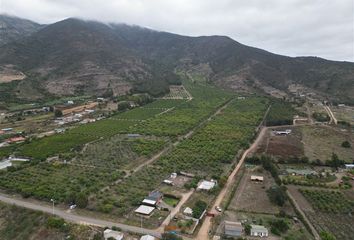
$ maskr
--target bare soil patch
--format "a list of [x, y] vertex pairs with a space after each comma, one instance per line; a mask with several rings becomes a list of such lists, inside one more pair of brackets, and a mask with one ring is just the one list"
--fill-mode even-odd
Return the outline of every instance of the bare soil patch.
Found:
[[258, 148], [257, 153], [263, 153], [274, 156], [282, 158], [296, 157], [300, 157], [304, 156], [304, 148], [302, 142], [301, 143], [302, 133], [296, 128], [292, 128], [292, 133], [288, 135], [277, 135], [273, 134], [271, 129], [268, 130], [266, 134]]
[[[247, 169], [242, 179], [234, 197], [231, 202], [229, 208], [231, 210], [252, 212], [272, 214], [278, 214], [281, 208], [270, 202], [269, 198], [266, 191], [272, 186], [275, 185], [275, 181], [267, 171], [263, 170], [260, 173], [259, 170], [254, 169], [254, 170]], [[264, 176], [264, 183], [250, 181], [251, 175]], [[284, 208], [288, 213], [292, 213], [293, 211], [290, 205], [288, 202]]]

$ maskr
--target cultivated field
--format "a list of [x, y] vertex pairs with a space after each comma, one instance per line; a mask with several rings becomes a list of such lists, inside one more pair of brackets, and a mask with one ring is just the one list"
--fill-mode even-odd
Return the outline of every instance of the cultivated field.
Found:
[[191, 96], [189, 92], [185, 89], [183, 85], [177, 85], [173, 86], [170, 86], [170, 92], [161, 99], [191, 99]]
[[323, 231], [330, 232], [338, 239], [351, 240], [354, 233], [352, 226], [354, 219], [353, 215], [354, 205], [354, 199], [349, 197], [351, 196], [341, 191], [316, 188], [308, 188], [291, 186], [289, 189], [292, 195], [300, 207], [304, 212], [319, 233]]
[[[263, 153], [281, 158], [285, 159], [291, 157], [299, 157], [299, 158], [304, 156], [304, 147], [301, 141], [302, 137], [302, 133], [300, 129], [295, 127], [291, 128], [292, 132], [290, 135], [275, 135], [272, 131], [272, 129], [269, 129], [266, 134], [258, 148], [256, 153]], [[281, 128], [276, 128], [276, 130], [286, 130]]]

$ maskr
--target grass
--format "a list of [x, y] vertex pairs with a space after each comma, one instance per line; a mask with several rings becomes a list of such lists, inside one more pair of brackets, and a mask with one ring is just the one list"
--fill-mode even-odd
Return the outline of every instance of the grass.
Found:
[[334, 129], [329, 127], [313, 126], [304, 126], [300, 128], [302, 133], [302, 140], [304, 147], [305, 154], [310, 160], [314, 160], [318, 159], [323, 162], [330, 159], [333, 153], [338, 155], [339, 159], [343, 160], [347, 162], [353, 162], [354, 158], [354, 148], [344, 148], [340, 145], [346, 140], [351, 141], [350, 138], [349, 133], [340, 132]]
[[179, 199], [174, 198], [170, 197], [164, 197], [163, 200], [165, 203], [173, 207], [174, 207], [178, 204], [179, 200]]
[[[55, 228], [47, 224], [54, 218], [45, 213], [40, 212], [1, 203], [0, 204], [0, 238], [3, 240], [13, 240], [34, 239], [38, 240], [53, 239], [66, 239], [70, 235], [72, 239], [88, 239], [98, 231], [98, 229], [91, 226], [86, 226], [68, 223], [65, 223]], [[58, 221], [62, 223], [64, 221]]]

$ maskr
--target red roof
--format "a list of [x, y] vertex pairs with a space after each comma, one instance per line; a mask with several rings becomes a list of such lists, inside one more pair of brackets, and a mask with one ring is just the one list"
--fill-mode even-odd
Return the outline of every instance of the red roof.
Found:
[[8, 139], [7, 142], [11, 143], [23, 141], [25, 140], [25, 138], [21, 136], [19, 137], [13, 137]]

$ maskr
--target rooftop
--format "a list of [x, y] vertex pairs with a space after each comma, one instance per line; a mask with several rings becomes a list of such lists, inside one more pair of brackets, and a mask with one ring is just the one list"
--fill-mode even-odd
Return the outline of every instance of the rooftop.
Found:
[[135, 213], [146, 215], [150, 215], [154, 210], [155, 208], [150, 206], [142, 205], [140, 205], [135, 211]]

